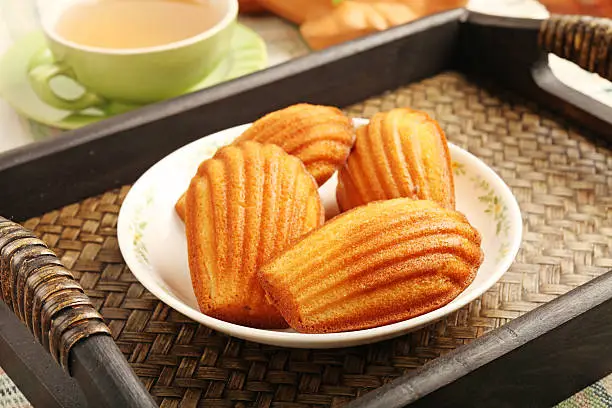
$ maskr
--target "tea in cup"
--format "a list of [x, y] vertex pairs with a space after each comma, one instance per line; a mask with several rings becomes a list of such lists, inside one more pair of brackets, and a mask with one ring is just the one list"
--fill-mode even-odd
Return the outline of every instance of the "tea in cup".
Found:
[[[62, 2], [43, 18], [43, 27], [54, 61], [49, 62], [39, 58], [31, 61], [29, 69], [29, 79], [34, 90], [44, 102], [59, 109], [78, 111], [115, 102], [131, 104], [145, 104], [181, 95], [203, 79], [221, 60], [228, 52], [238, 9], [237, 0], [79, 0]], [[84, 93], [75, 99], [68, 99], [55, 93], [50, 82], [59, 75], [71, 78], [85, 89]]]

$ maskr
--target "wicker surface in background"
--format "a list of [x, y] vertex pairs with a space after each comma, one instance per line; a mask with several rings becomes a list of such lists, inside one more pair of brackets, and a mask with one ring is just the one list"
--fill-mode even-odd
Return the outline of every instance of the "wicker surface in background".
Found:
[[104, 194], [27, 221], [25, 225], [41, 236], [74, 274], [107, 321], [119, 346], [161, 407], [230, 406], [281, 407], [338, 406], [424, 363], [501, 325], [612, 268], [612, 151], [584, 137], [578, 129], [568, 128], [562, 120], [508, 95], [488, 93], [456, 73], [446, 73], [369, 100], [346, 110], [353, 116], [369, 116], [378, 111], [400, 106], [409, 106], [430, 112], [444, 127], [450, 140], [481, 158], [496, 170], [516, 194], [523, 214], [524, 240], [516, 262], [500, 282], [478, 300], [436, 324], [409, 335], [369, 346], [327, 350], [296, 350], [260, 345], [228, 337], [212, 331], [177, 313], [156, 299], [139, 284], [122, 261], [116, 238], [117, 213], [129, 187]]

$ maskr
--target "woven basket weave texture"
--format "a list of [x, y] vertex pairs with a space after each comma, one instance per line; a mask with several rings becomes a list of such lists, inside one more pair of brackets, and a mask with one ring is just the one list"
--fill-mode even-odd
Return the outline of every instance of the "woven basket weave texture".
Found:
[[346, 109], [351, 116], [368, 117], [379, 111], [401, 106], [408, 106], [427, 111], [441, 123], [451, 141], [476, 155], [492, 166], [512, 189], [518, 200], [523, 214], [524, 232], [522, 247], [513, 266], [496, 285], [479, 299], [441, 321], [417, 332], [392, 340], [367, 346], [330, 350], [295, 350], [261, 345], [227, 337], [200, 325], [170, 309], [143, 288], [126, 267], [119, 252], [116, 235], [117, 215], [128, 186], [74, 204], [27, 221], [25, 226], [35, 231], [58, 255], [79, 281], [107, 322], [119, 346], [137, 373], [162, 407], [284, 407], [291, 408], [339, 406], [446, 352], [466, 343], [612, 268], [612, 153], [608, 147], [567, 124], [561, 119], [504, 92], [491, 93], [458, 74], [448, 72], [385, 94]]

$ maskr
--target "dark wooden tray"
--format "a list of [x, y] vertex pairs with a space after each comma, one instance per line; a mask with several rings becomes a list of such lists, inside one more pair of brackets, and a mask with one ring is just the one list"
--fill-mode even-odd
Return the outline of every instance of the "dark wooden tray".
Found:
[[[601, 57], [595, 52], [612, 41], [608, 36], [584, 36], [605, 22], [562, 19], [547, 23], [538, 44], [542, 21], [501, 18], [453, 10], [312, 55], [203, 91], [134, 111], [36, 144], [0, 155], [0, 215], [21, 222], [133, 182], [151, 165], [175, 149], [206, 134], [253, 120], [269, 111], [299, 102], [330, 104], [356, 110], [350, 105], [446, 71], [458, 71], [485, 89], [505, 89], [556, 114], [578, 129], [590, 144], [609, 153], [606, 147], [612, 133], [612, 109], [561, 84], [551, 73], [543, 49], [553, 50], [593, 70], [611, 76], [612, 52]], [[416, 406], [550, 406], [612, 371], [612, 280], [612, 273], [605, 274], [499, 327], [354, 401], [354, 406], [394, 407], [412, 403]], [[25, 336], [26, 332], [7, 307], [0, 307], [0, 363], [33, 402], [53, 401], [54, 406], [79, 406], [83, 400], [74, 384], [54, 368], [42, 348]], [[83, 348], [75, 349], [75, 376], [88, 397], [109, 391], [110, 386], [85, 373], [112, 374], [112, 367], [87, 367], [89, 355]], [[602, 257], [609, 259], [612, 245], [609, 241]], [[610, 165], [612, 155], [604, 155], [603, 166]], [[570, 39], [577, 49], [565, 47]], [[564, 38], [567, 42], [555, 43], [555, 38]], [[611, 176], [599, 169], [601, 178]], [[286, 404], [278, 401], [278, 406], [305, 406]]]

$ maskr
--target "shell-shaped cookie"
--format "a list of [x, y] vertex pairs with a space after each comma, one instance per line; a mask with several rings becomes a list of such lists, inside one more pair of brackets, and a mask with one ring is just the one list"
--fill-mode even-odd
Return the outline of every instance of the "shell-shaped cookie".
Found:
[[342, 211], [373, 201], [404, 197], [436, 201], [445, 207], [453, 209], [455, 205], [454, 183], [449, 149], [445, 135], [437, 122], [423, 112], [407, 109], [396, 109], [374, 115], [368, 124], [359, 128], [354, 146], [345, 165], [341, 168], [338, 175], [337, 200]]
[[280, 146], [288, 153], [297, 157], [301, 160], [320, 186], [331, 177], [338, 168], [345, 163], [355, 139], [355, 133], [350, 119], [335, 107], [301, 103], [271, 113], [254, 122], [235, 142], [253, 140], [262, 143], [271, 143]]
[[317, 230], [309, 234], [268, 263], [258, 273], [264, 289], [291, 327], [303, 333], [339, 332], [370, 328], [397, 322], [423, 314], [445, 305], [457, 296], [472, 282], [483, 259], [480, 234], [461, 213], [440, 206], [432, 201], [400, 198], [384, 201], [379, 201], [355, 208], [336, 217]]
[[286, 323], [278, 311], [266, 298], [255, 273], [267, 261], [301, 236], [320, 226], [324, 221], [324, 214], [316, 183], [299, 159], [286, 153], [278, 146], [249, 141], [220, 148], [215, 156], [201, 164], [187, 191], [186, 200], [186, 230], [190, 268], [193, 286], [201, 311], [206, 314], [229, 322], [259, 328], [286, 328]]
[[[355, 139], [355, 132], [351, 122], [338, 108], [328, 106], [305, 104], [296, 104], [269, 114], [256, 121], [239, 137], [233, 143], [239, 143], [247, 140], [278, 145], [288, 153], [297, 157], [301, 160], [320, 186], [331, 177], [338, 168], [345, 163]], [[185, 221], [185, 194], [176, 202], [175, 209], [181, 219]]]

